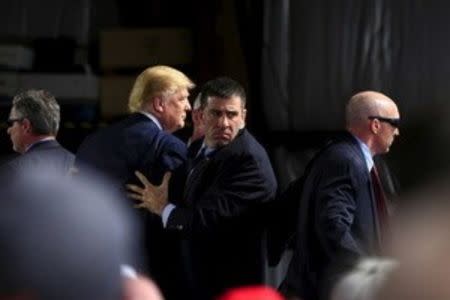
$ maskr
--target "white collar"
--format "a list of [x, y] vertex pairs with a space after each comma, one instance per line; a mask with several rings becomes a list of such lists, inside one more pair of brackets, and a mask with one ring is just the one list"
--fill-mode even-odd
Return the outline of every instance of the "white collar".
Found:
[[162, 126], [158, 119], [152, 114], [148, 112], [142, 111], [140, 111], [138, 112], [146, 116], [154, 122], [160, 130], [163, 130]]
[[55, 137], [49, 136], [50, 137], [46, 137], [41, 139], [40, 140], [33, 143], [27, 146], [27, 148], [26, 148], [24, 153], [29, 152], [27, 151], [35, 145], [48, 141], [55, 140]]
[[357, 141], [359, 145], [361, 150], [363, 153], [366, 164], [366, 166], [367, 166], [369, 173], [372, 168], [374, 164], [373, 158], [370, 150], [368, 146], [362, 141], [357, 137], [354, 135], [353, 135]]

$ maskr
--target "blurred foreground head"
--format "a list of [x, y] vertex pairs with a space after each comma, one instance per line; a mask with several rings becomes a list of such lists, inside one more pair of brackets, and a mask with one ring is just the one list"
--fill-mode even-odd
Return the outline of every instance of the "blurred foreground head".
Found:
[[431, 300], [450, 299], [450, 236], [449, 232], [450, 224], [450, 176], [430, 184], [426, 187], [414, 192], [413, 196], [405, 198], [404, 204], [409, 206], [402, 208], [402, 215], [398, 217], [398, 223], [393, 233], [390, 253], [398, 262], [398, 267], [393, 270], [385, 284], [381, 289], [377, 299], [390, 300], [406, 299], [413, 300]]
[[106, 186], [90, 175], [80, 179], [65, 179], [56, 177], [48, 170], [41, 170], [37, 173], [32, 171], [7, 186], [0, 186], [0, 299], [84, 299], [107, 300], [120, 299], [122, 282], [120, 275], [120, 263], [132, 262], [134, 255], [134, 241], [129, 237], [138, 235], [132, 219], [113, 194], [102, 187]]

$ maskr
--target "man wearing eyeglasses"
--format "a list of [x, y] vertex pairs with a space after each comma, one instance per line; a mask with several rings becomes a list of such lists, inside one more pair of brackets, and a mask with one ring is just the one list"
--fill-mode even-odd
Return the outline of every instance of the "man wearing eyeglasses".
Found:
[[386, 95], [372, 91], [366, 91], [355, 94], [349, 101], [346, 108], [346, 132], [330, 143], [316, 155], [306, 168], [302, 190], [299, 202], [296, 248], [287, 276], [281, 288], [289, 297], [307, 300], [318, 299], [327, 299], [329, 291], [341, 272], [351, 266], [360, 257], [380, 254], [382, 243], [388, 229], [389, 219], [386, 200], [374, 166], [374, 156], [388, 152], [395, 138], [399, 133], [400, 114], [395, 103]]
[[20, 173], [29, 168], [38, 169], [41, 167], [54, 170], [56, 174], [65, 175], [73, 165], [74, 159], [74, 155], [59, 144], [56, 140], [56, 136], [59, 128], [60, 118], [60, 108], [55, 98], [50, 92], [43, 90], [29, 90], [18, 94], [13, 98], [12, 105], [8, 120], [8, 127], [7, 132], [12, 142], [13, 150], [21, 154], [20, 156], [2, 166], [2, 169], [8, 176]]

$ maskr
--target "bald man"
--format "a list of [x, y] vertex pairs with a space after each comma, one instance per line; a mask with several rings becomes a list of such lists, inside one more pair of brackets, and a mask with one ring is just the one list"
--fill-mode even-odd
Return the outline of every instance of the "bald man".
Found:
[[396, 105], [389, 97], [377, 92], [365, 91], [355, 94], [349, 101], [346, 108], [346, 132], [335, 139], [319, 152], [306, 168], [303, 187], [300, 198], [297, 232], [297, 247], [282, 289], [287, 295], [307, 300], [327, 298], [328, 291], [340, 271], [351, 265], [360, 257], [379, 253], [383, 230], [387, 227], [387, 209], [382, 189], [373, 172], [374, 163], [373, 156], [388, 152], [395, 138], [399, 133], [400, 114]]

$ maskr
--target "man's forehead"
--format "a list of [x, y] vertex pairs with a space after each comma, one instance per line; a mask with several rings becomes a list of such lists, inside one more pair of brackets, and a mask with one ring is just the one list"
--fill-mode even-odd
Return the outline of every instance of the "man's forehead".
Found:
[[206, 107], [209, 108], [219, 109], [223, 110], [227, 109], [230, 110], [237, 110], [241, 108], [243, 104], [242, 99], [238, 96], [233, 96], [226, 98], [217, 97], [213, 96], [209, 96], [208, 99]]
[[239, 112], [241, 109], [241, 107], [231, 106], [225, 106], [223, 107], [207, 107], [207, 109], [211, 111], [224, 112]]
[[181, 97], [185, 97], [189, 96], [189, 91], [185, 88], [181, 88], [183, 89], [179, 89], [172, 91], [172, 93], [168, 95], [176, 98]]

